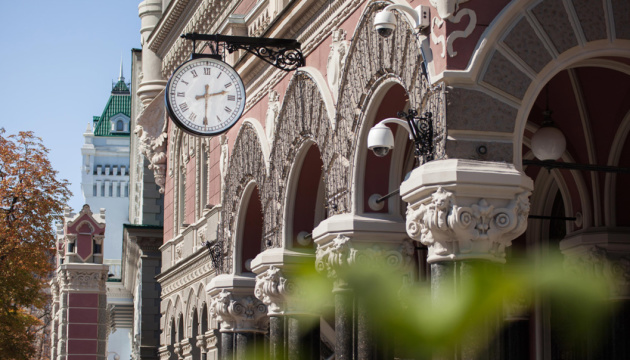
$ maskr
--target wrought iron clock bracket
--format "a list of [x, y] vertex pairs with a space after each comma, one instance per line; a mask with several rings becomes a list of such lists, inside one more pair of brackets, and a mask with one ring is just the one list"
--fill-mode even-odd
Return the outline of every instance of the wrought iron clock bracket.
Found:
[[417, 111], [409, 108], [408, 113], [402, 111], [397, 114], [399, 118], [404, 118], [407, 122], [409, 126], [411, 134], [413, 138], [415, 147], [415, 155], [419, 157], [424, 157], [424, 161], [430, 161], [434, 159], [433, 128], [432, 112], [425, 112], [423, 117], [419, 117]]
[[205, 241], [201, 244], [207, 248], [212, 262], [213, 268], [218, 270], [221, 269], [222, 263], [222, 244], [219, 242], [212, 243], [208, 241]]
[[[265, 38], [260, 38], [214, 34], [185, 33], [181, 35], [181, 38], [193, 41], [193, 48], [192, 57], [208, 57], [221, 58], [220, 49], [226, 50], [230, 53], [240, 50], [244, 50], [260, 58], [269, 64], [279, 69], [286, 71], [293, 71], [300, 67], [305, 66], [305, 61], [302, 53], [300, 49], [301, 44], [297, 40], [291, 39]], [[211, 54], [196, 54], [196, 41], [208, 42], [211, 50]]]

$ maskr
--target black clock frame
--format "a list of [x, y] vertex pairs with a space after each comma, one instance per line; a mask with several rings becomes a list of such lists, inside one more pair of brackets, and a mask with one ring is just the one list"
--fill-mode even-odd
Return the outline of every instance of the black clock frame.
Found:
[[[183, 131], [192, 135], [208, 137], [211, 136], [216, 136], [225, 133], [237, 123], [242, 113], [228, 126], [220, 131], [205, 133], [194, 131], [196, 130], [191, 129], [182, 123], [172, 108], [169, 99], [170, 88], [173, 77], [172, 75], [168, 81], [165, 90], [165, 98], [164, 96], [166, 110], [171, 120]], [[177, 73], [178, 70], [193, 61], [202, 58], [210, 58], [224, 63], [226, 67], [231, 68], [231, 66], [215, 55], [198, 54], [203, 56], [196, 56], [183, 63], [174, 70], [173, 74]], [[234, 70], [237, 77], [243, 86], [243, 90], [245, 89], [244, 84], [238, 73]], [[246, 104], [246, 93], [244, 91], [242, 103]]]

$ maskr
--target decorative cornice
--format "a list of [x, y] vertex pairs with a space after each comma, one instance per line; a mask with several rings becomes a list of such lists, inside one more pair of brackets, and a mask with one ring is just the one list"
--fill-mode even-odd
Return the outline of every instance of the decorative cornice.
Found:
[[512, 240], [522, 234], [527, 226], [527, 217], [529, 213], [529, 190], [516, 194], [506, 207], [497, 207], [484, 198], [479, 198], [477, 202], [469, 206], [460, 206], [454, 193], [440, 187], [431, 195], [428, 202], [422, 204], [416, 209], [409, 203], [407, 211], [407, 232], [410, 237], [429, 247], [428, 262], [461, 260], [466, 259], [482, 259], [505, 263], [505, 248], [511, 245]]
[[163, 16], [161, 17], [154, 30], [151, 34], [148, 40], [148, 45], [149, 49], [157, 53], [164, 41], [172, 32], [175, 24], [179, 21], [184, 10], [189, 4], [190, 0], [173, 0], [165, 10]]
[[169, 296], [173, 293], [193, 283], [206, 278], [213, 272], [212, 265], [209, 254], [205, 248], [201, 248], [194, 258], [185, 259], [175, 266], [171, 268], [168, 274], [158, 277], [158, 281], [162, 287], [162, 298], [165, 298]]
[[57, 281], [59, 285], [59, 290], [62, 291], [85, 292], [100, 292], [104, 293], [106, 291], [107, 269], [106, 265], [93, 270], [85, 269], [76, 269], [60, 268], [57, 272]]
[[268, 327], [267, 306], [253, 296], [249, 295], [241, 296], [235, 295], [225, 289], [213, 297], [210, 308], [210, 312], [212, 316], [222, 323], [221, 332], [265, 332]]

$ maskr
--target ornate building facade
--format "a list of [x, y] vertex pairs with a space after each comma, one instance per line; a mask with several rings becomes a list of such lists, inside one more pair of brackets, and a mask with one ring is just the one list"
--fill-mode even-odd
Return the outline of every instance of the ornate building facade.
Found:
[[[628, 166], [630, 148], [626, 141], [630, 125], [630, 36], [630, 6], [624, 1], [541, 0], [497, 1], [416, 0], [412, 1], [314, 0], [145, 0], [140, 5], [142, 56], [135, 130], [140, 148], [165, 199], [161, 271], [157, 278], [161, 286], [160, 359], [245, 358], [245, 348], [259, 347], [273, 359], [323, 358], [362, 359], [386, 357], [371, 345], [360, 305], [337, 270], [353, 264], [357, 255], [382, 257], [416, 281], [429, 281], [436, 292], [448, 274], [508, 261], [514, 247], [535, 258], [554, 252], [579, 256], [587, 266], [612, 269], [629, 279], [629, 218], [622, 206], [630, 191], [621, 185], [628, 175], [617, 170]], [[238, 71], [248, 91], [245, 113], [234, 128], [220, 136], [205, 138], [188, 135], [171, 123], [164, 108], [164, 88], [171, 73], [192, 54], [192, 43], [178, 37], [181, 33], [198, 33], [298, 39], [307, 64], [294, 72], [284, 72], [241, 50], [225, 56], [225, 61]], [[564, 349], [555, 345], [549, 326], [554, 316], [541, 304], [528, 317], [508, 318], [508, 346], [489, 353], [488, 358], [552, 359], [586, 354], [585, 348]], [[380, 121], [409, 109], [432, 113], [433, 149], [430, 157], [415, 157], [408, 133], [397, 126], [390, 155], [378, 158], [367, 147], [369, 130]], [[333, 279], [334, 318], [325, 318], [301, 306], [283, 284], [291, 284], [297, 265], [307, 263]], [[554, 166], [544, 170], [534, 161], [533, 136], [547, 124], [552, 109], [556, 125], [565, 135], [567, 145], [558, 162], [588, 164], [580, 168]], [[606, 348], [608, 358], [625, 359], [630, 350], [619, 338], [626, 337], [628, 285], [624, 279], [609, 298], [622, 305]], [[391, 10], [393, 32], [384, 38], [374, 28], [375, 16], [391, 3], [428, 9], [429, 22], [419, 30], [403, 11]], [[452, 358], [469, 358], [471, 352], [463, 345]], [[299, 329], [315, 320], [318, 324], [307, 336]], [[377, 201], [382, 196], [398, 190], [399, 194]]]
[[119, 79], [113, 84], [109, 98], [100, 116], [94, 116], [93, 121], [84, 134], [84, 144], [81, 149], [82, 157], [81, 173], [82, 177], [82, 193], [86, 204], [95, 209], [104, 209], [107, 213], [107, 228], [105, 246], [103, 250], [103, 263], [109, 265], [110, 275], [107, 280], [108, 307], [112, 320], [108, 351], [118, 354], [124, 358], [128, 357], [131, 351], [130, 330], [133, 317], [133, 304], [132, 293], [121, 284], [121, 264], [123, 244], [123, 224], [129, 223], [129, 196], [130, 162], [131, 91], [123, 75], [123, 65], [121, 60]]
[[106, 282], [109, 266], [103, 264], [103, 251], [105, 227], [104, 212], [95, 215], [91, 211], [89, 205], [85, 205], [78, 214], [71, 213], [69, 208], [64, 215], [64, 222], [59, 232], [56, 262], [57, 266], [56, 275], [51, 282], [53, 302], [52, 306], [51, 359], [66, 360], [77, 358], [100, 360], [106, 359], [107, 349], [107, 337], [109, 333], [109, 320], [107, 310]]

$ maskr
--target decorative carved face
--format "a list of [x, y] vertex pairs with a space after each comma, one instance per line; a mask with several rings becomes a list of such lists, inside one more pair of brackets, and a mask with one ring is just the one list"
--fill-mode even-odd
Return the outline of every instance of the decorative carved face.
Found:
[[432, 195], [432, 199], [433, 203], [435, 206], [436, 210], [445, 211], [446, 211], [449, 206], [451, 201], [452, 193], [448, 192], [441, 188], [439, 188], [438, 191], [433, 194]]

